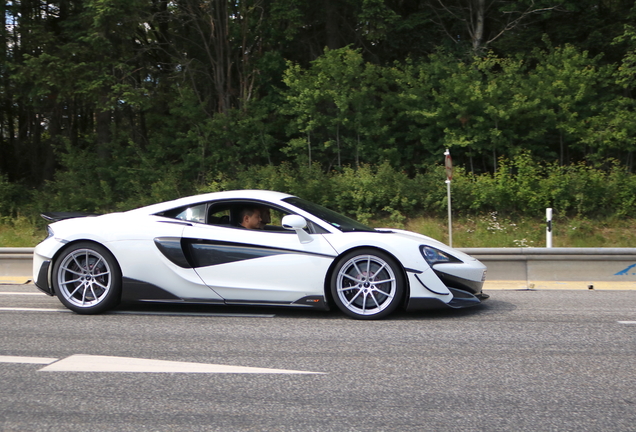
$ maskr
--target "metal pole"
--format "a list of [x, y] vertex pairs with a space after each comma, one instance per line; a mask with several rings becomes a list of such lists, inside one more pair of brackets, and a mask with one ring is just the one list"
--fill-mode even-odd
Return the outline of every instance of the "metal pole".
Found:
[[552, 208], [546, 208], [546, 247], [548, 248], [552, 248]]
[[446, 178], [447, 190], [448, 212], [449, 236], [449, 246], [453, 247], [452, 246], [452, 228], [451, 195], [451, 188], [450, 184], [452, 179], [452, 160], [449, 149], [444, 152], [445, 160], [445, 164]]
[[449, 245], [451, 248], [453, 243], [452, 238], [452, 222], [451, 201], [451, 181], [446, 179], [447, 189], [448, 211], [448, 215], [449, 237]]

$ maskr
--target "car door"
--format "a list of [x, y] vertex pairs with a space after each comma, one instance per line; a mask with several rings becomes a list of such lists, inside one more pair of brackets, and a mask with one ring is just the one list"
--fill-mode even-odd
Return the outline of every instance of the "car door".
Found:
[[195, 223], [184, 229], [182, 243], [197, 272], [206, 284], [229, 303], [273, 303], [288, 304], [309, 296], [322, 296], [324, 292], [324, 282], [327, 271], [337, 254], [322, 234], [309, 234], [312, 241], [302, 243], [295, 232], [281, 229], [273, 230], [246, 229], [228, 225], [210, 225]]

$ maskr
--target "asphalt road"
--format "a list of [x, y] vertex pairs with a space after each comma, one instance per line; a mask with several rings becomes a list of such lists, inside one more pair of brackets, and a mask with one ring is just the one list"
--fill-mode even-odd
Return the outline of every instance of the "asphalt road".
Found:
[[[36, 294], [34, 285], [1, 285], [0, 290], [0, 354], [6, 361], [0, 363], [0, 431], [515, 431], [636, 431], [636, 291], [490, 291], [491, 300], [471, 310], [402, 314], [383, 321], [362, 322], [348, 319], [339, 313], [281, 309], [160, 306], [122, 309], [113, 314], [82, 316], [65, 311], [57, 299]], [[47, 367], [60, 364], [77, 354], [313, 372], [322, 374], [272, 373], [175, 373], [46, 371]], [[39, 364], [22, 362], [25, 357], [42, 359]]]

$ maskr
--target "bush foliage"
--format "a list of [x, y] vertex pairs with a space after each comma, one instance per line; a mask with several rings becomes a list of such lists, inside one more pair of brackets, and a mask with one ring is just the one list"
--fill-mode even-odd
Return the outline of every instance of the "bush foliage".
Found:
[[[511, 159], [500, 158], [497, 173], [474, 175], [460, 168], [455, 170], [451, 184], [453, 213], [467, 216], [497, 212], [501, 215], [542, 217], [547, 207], [553, 208], [556, 214], [589, 218], [636, 217], [636, 175], [627, 173], [617, 162], [606, 169], [595, 168], [581, 163], [563, 167], [557, 163], [543, 164], [535, 161], [526, 153]], [[317, 166], [295, 170], [288, 165], [257, 167], [247, 170], [232, 178], [224, 177], [210, 181], [202, 191], [211, 191], [246, 188], [271, 189], [287, 192], [322, 204], [363, 221], [379, 217], [388, 217], [398, 225], [404, 218], [418, 215], [443, 216], [447, 213], [447, 197], [444, 167], [436, 166], [430, 170], [410, 176], [385, 162], [379, 165], [364, 165], [357, 169], [347, 167], [326, 174]]]
[[[189, 194], [239, 189], [255, 189], [276, 190], [296, 195], [321, 204], [365, 222], [375, 218], [387, 218], [398, 226], [409, 216], [445, 217], [447, 210], [447, 193], [444, 167], [440, 165], [409, 175], [386, 162], [377, 165], [362, 165], [358, 168], [347, 166], [326, 173], [318, 164], [296, 167], [289, 163], [277, 165], [254, 166], [239, 170], [233, 174], [221, 173], [210, 174], [201, 184], [186, 188], [179, 182], [178, 174], [168, 171], [147, 190], [138, 189], [133, 179], [127, 181], [128, 188], [114, 191], [96, 176], [87, 175], [81, 179], [70, 176], [60, 177], [44, 191], [34, 192], [31, 197], [39, 203], [32, 210], [70, 210], [101, 211], [124, 210]], [[636, 175], [628, 173], [621, 164], [615, 163], [601, 169], [581, 163], [565, 166], [555, 163], [542, 163], [535, 160], [527, 152], [511, 159], [499, 158], [497, 173], [472, 174], [461, 168], [455, 168], [451, 184], [453, 213], [460, 216], [482, 215], [494, 212], [507, 217], [542, 217], [547, 207], [552, 207], [556, 215], [597, 219], [615, 217], [636, 218]], [[0, 192], [3, 203], [12, 202], [19, 194], [15, 185], [0, 180]], [[0, 208], [6, 216], [16, 208], [5, 204]]]

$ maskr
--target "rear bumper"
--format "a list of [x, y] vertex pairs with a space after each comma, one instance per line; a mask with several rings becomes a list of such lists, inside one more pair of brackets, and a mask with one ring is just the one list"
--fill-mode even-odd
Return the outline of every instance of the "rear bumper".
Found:
[[55, 295], [53, 287], [51, 285], [51, 277], [50, 279], [51, 266], [56, 253], [64, 246], [64, 243], [52, 237], [49, 237], [34, 248], [33, 259], [33, 280], [36, 287], [45, 293], [52, 296]]

